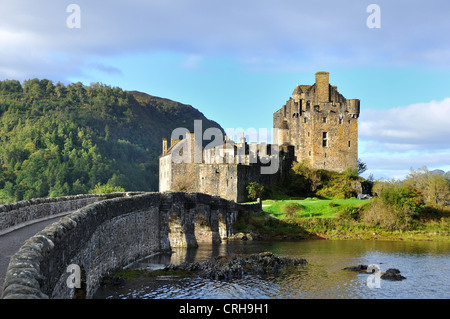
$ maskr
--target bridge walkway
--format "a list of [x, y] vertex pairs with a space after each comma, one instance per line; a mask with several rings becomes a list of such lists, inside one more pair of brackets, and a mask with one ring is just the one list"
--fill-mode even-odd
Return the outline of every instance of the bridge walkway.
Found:
[[7, 269], [11, 256], [15, 254], [20, 248], [26, 240], [33, 236], [37, 233], [42, 230], [47, 226], [59, 220], [62, 216], [72, 213], [70, 212], [66, 212], [55, 216], [50, 216], [53, 218], [44, 218], [32, 221], [32, 222], [22, 224], [17, 226], [12, 229], [8, 229], [8, 231], [3, 231], [0, 235], [0, 293], [3, 289], [4, 281]]

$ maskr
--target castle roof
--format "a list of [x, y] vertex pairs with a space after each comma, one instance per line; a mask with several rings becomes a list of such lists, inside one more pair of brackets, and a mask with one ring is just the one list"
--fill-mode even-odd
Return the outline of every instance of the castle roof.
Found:
[[297, 85], [292, 94], [293, 96], [297, 94], [297, 95], [301, 95], [299, 94], [303, 93], [303, 90], [302, 90], [300, 85], [297, 84]]
[[[166, 155], [172, 154], [175, 150], [175, 152], [180, 152], [180, 155], [184, 155], [183, 154], [184, 149], [188, 150], [189, 145], [187, 145], [188, 141], [188, 139], [186, 138], [182, 138], [184, 139], [174, 141], [173, 145], [170, 146], [165, 154]], [[196, 141], [194, 141], [195, 145], [202, 147], [202, 145]], [[192, 144], [191, 147], [193, 147]]]
[[307, 92], [308, 91], [311, 89], [312, 85], [300, 85], [300, 89], [301, 88], [303, 92]]

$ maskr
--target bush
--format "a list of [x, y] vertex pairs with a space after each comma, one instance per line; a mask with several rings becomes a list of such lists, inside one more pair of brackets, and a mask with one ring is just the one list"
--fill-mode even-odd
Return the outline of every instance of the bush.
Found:
[[358, 170], [357, 168], [353, 168], [349, 167], [343, 172], [344, 176], [348, 179], [352, 179], [356, 180], [358, 177]]
[[414, 215], [419, 215], [424, 206], [424, 202], [422, 194], [418, 189], [409, 185], [399, 186], [389, 187], [385, 188], [379, 196], [380, 198], [387, 207], [393, 207], [396, 209], [400, 209], [407, 208], [412, 211]]
[[282, 206], [282, 212], [289, 218], [294, 218], [296, 217], [296, 213], [302, 211], [304, 208], [304, 206], [298, 203], [292, 202], [288, 202]]
[[408, 206], [404, 206], [399, 208], [394, 206], [387, 206], [381, 199], [377, 198], [371, 204], [364, 212], [361, 217], [361, 221], [367, 223], [372, 226], [379, 226], [383, 228], [388, 231], [402, 230], [402, 231], [410, 229], [413, 219], [414, 211]]
[[341, 220], [358, 220], [360, 215], [360, 210], [362, 210], [358, 207], [344, 207], [344, 208], [340, 210], [336, 213], [336, 217]]
[[348, 199], [354, 197], [356, 197], [356, 192], [352, 186], [348, 183], [344, 182], [339, 182], [341, 183], [336, 182], [336, 183], [330, 186], [322, 188], [322, 189], [316, 192], [317, 195], [322, 197], [336, 199]]
[[414, 186], [396, 181], [389, 182], [379, 182], [374, 185], [374, 191], [378, 196], [363, 213], [360, 220], [371, 225], [378, 225], [389, 231], [400, 230], [406, 230], [412, 227], [413, 217], [418, 217], [425, 207], [423, 196], [421, 192]]
[[256, 182], [251, 182], [247, 185], [246, 189], [248, 194], [248, 196], [247, 196], [249, 200], [255, 200], [258, 198], [262, 198], [262, 196], [264, 192], [264, 186]]

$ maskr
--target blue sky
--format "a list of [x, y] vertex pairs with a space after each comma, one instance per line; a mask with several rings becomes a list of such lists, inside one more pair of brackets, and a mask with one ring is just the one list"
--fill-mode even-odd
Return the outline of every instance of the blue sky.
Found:
[[[272, 114], [288, 100], [296, 84], [313, 84], [315, 71], [330, 71], [330, 81], [347, 98], [361, 99], [359, 139], [359, 157], [368, 164], [369, 171], [377, 178], [400, 178], [425, 164], [430, 169], [450, 170], [450, 20], [448, 16], [450, 4], [447, 0], [382, 0], [353, 0], [331, 1], [272, 0], [222, 1], [212, 0], [90, 1], [32, 0], [12, 1], [0, 0], [0, 79], [47, 78], [55, 82], [100, 82], [128, 90], [137, 90], [192, 105], [225, 128], [272, 128]], [[377, 4], [380, 9], [380, 28], [368, 28], [366, 21], [373, 12], [366, 12], [369, 4]], [[70, 28], [66, 20], [75, 12], [66, 10], [71, 3], [80, 7], [79, 28]]]

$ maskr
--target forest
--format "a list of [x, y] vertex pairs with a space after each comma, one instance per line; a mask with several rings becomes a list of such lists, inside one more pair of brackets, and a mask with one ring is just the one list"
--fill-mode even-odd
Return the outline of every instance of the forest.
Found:
[[31, 79], [26, 81], [8, 80], [0, 81], [0, 204], [40, 197], [54, 197], [95, 192], [99, 190], [158, 191], [158, 159], [162, 149], [162, 137], [170, 138], [172, 130], [178, 127], [193, 129], [194, 120], [202, 120], [203, 128], [220, 127], [216, 122], [209, 120], [200, 112], [192, 106], [134, 91], [125, 91], [120, 88], [100, 83], [93, 83], [87, 86], [79, 82], [66, 85], [60, 82], [55, 84], [49, 79]]

